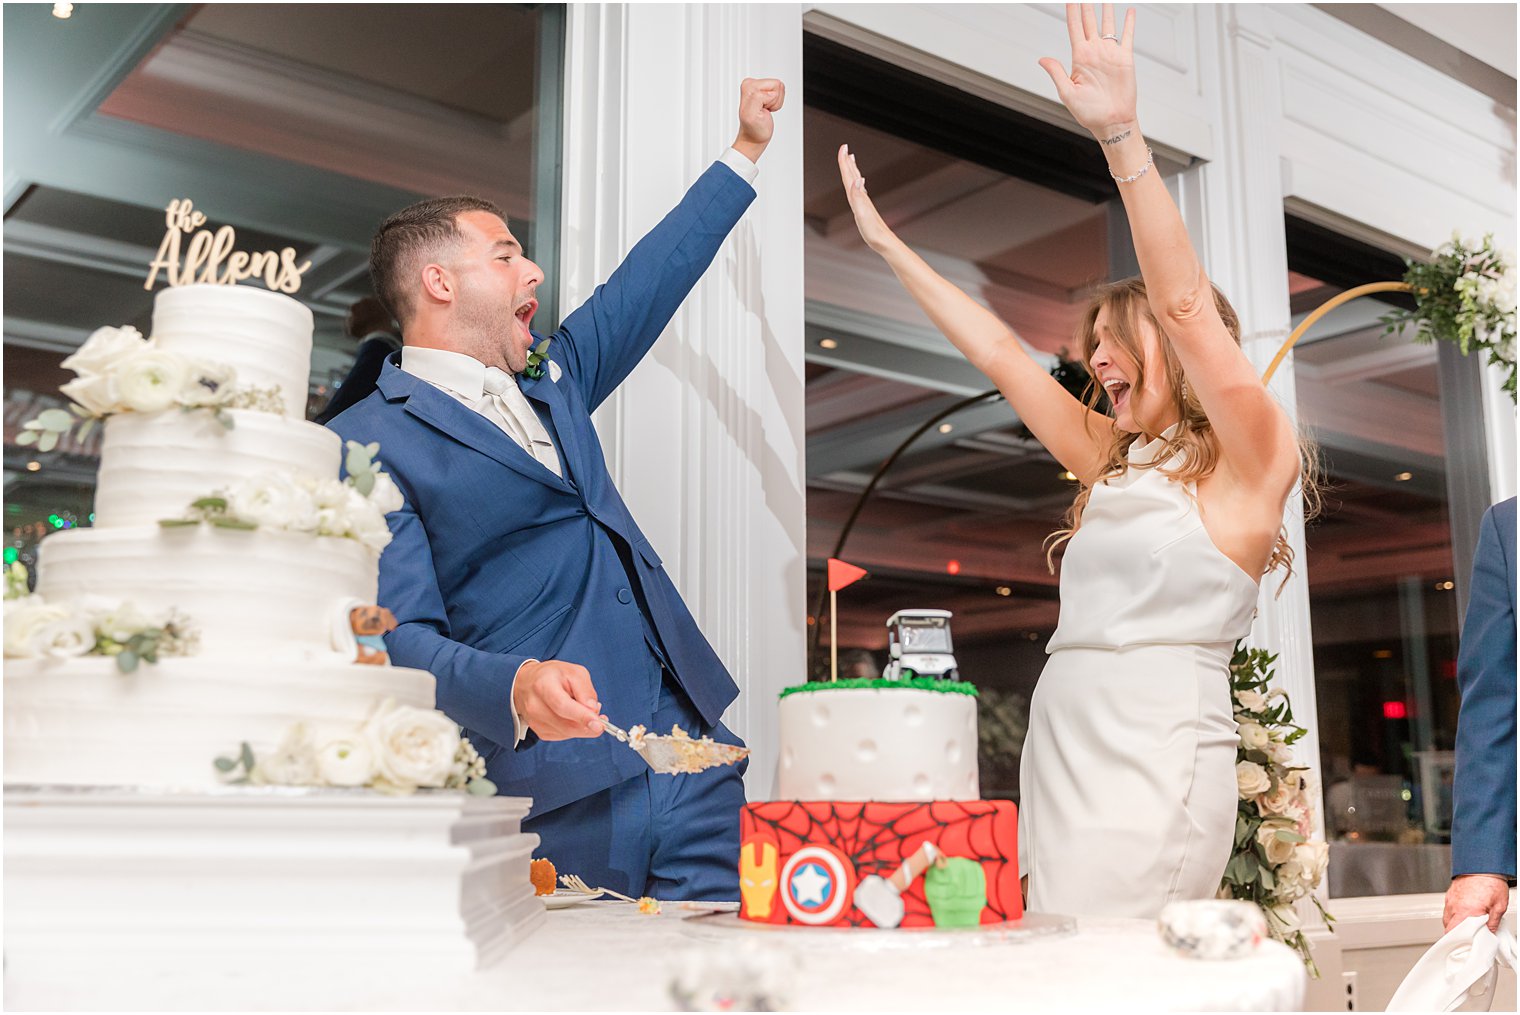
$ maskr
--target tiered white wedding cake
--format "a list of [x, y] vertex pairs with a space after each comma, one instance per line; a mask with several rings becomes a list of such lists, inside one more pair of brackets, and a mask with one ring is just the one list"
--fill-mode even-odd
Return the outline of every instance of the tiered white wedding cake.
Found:
[[[338, 479], [344, 451], [337, 435], [304, 419], [312, 336], [312, 312], [291, 298], [243, 286], [191, 285], [158, 293], [150, 340], [129, 329], [101, 329], [66, 365], [81, 375], [62, 390], [82, 411], [55, 410], [27, 426], [39, 435], [105, 419], [94, 526], [55, 533], [39, 547], [37, 594], [5, 601], [6, 1001], [59, 1004], [117, 1001], [126, 1006], [328, 1007], [356, 996], [350, 983], [334, 994], [338, 956], [390, 957], [360, 978], [378, 997], [400, 987], [403, 972], [433, 981], [489, 963], [544, 918], [527, 873], [536, 838], [519, 830], [530, 801], [463, 793], [491, 787], [458, 727], [434, 710], [434, 679], [424, 671], [356, 662], [379, 646], [372, 630], [356, 634], [350, 611], [376, 602], [379, 553], [390, 537], [383, 517], [401, 498], [373, 461], [376, 448], [349, 447], [347, 482]], [[195, 993], [196, 986], [240, 981], [251, 992], [219, 1000]], [[82, 963], [96, 973], [70, 978], [63, 970]]]

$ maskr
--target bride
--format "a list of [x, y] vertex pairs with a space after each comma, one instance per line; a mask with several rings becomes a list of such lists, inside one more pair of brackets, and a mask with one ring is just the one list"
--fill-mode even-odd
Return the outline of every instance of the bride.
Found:
[[[1050, 57], [1040, 61], [1072, 116], [1100, 142], [1129, 219], [1141, 275], [1098, 288], [1083, 316], [1076, 340], [1095, 380], [1086, 404], [1071, 396], [1030, 356], [1005, 324], [931, 269], [890, 230], [876, 211], [848, 145], [838, 152], [841, 175], [859, 231], [947, 338], [992, 381], [1045, 448], [1081, 482], [1067, 525], [1052, 541], [1067, 543], [1060, 576], [1061, 615], [1032, 701], [1028, 737], [1022, 754], [1019, 846], [1030, 911], [1153, 918], [1167, 901], [1214, 897], [1232, 849], [1237, 804], [1236, 747], [1228, 674], [1232, 644], [1250, 631], [1261, 575], [1280, 567], [1290, 574], [1292, 554], [1282, 530], [1284, 504], [1307, 467], [1292, 425], [1240, 348], [1238, 316], [1207, 278], [1137, 123], [1133, 47], [1134, 11], [1116, 33], [1112, 6], [1067, 5], [1072, 71]], [[1098, 385], [1108, 395], [1113, 417], [1097, 412]]]

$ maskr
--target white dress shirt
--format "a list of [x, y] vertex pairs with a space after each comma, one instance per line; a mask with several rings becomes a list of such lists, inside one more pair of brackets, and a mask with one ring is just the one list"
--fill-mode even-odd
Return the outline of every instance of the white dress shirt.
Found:
[[[484, 417], [508, 434], [516, 443], [557, 476], [563, 476], [558, 451], [546, 429], [518, 387], [517, 378], [464, 354], [436, 348], [404, 346], [400, 365], [401, 369], [425, 381]], [[758, 175], [758, 165], [730, 146], [718, 159], [752, 187]], [[512, 705], [515, 694], [515, 674], [509, 704], [513, 717], [515, 737], [514, 748], [523, 740], [528, 727]], [[523, 666], [540, 660], [528, 659], [518, 668], [519, 675]], [[550, 376], [557, 382], [559, 372], [555, 369]]]

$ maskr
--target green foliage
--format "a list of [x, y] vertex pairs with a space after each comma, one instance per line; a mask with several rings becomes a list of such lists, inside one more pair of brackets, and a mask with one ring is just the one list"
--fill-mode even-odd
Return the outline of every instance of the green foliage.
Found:
[[346, 443], [345, 469], [348, 475], [348, 482], [362, 495], [367, 497], [373, 490], [379, 470], [375, 457], [379, 450], [379, 442], [372, 442], [367, 445], [351, 440]]
[[1516, 334], [1513, 280], [1508, 277], [1513, 268], [1494, 247], [1492, 234], [1486, 235], [1481, 244], [1472, 245], [1457, 236], [1434, 252], [1429, 263], [1406, 259], [1407, 270], [1402, 281], [1410, 286], [1416, 303], [1415, 311], [1396, 309], [1383, 317], [1384, 335], [1413, 328], [1412, 340], [1423, 343], [1439, 340], [1454, 343], [1465, 356], [1475, 348], [1484, 349], [1489, 363], [1507, 371], [1503, 387], [1515, 400], [1517, 392], [1515, 345]]
[[28, 569], [18, 561], [11, 563], [5, 570], [5, 582], [4, 599], [8, 600], [22, 598], [30, 595], [29, 575]]
[[975, 686], [968, 682], [952, 681], [926, 677], [912, 677], [898, 680], [879, 678], [855, 678], [832, 681], [814, 681], [786, 688], [781, 692], [780, 697], [784, 698], [790, 694], [832, 690], [865, 688], [876, 689], [900, 689], [907, 688], [940, 692], [966, 694], [977, 697], [978, 692]]
[[529, 352], [526, 365], [523, 371], [523, 375], [532, 379], [539, 379], [545, 374], [545, 365], [548, 361], [548, 352], [551, 340], [547, 337]]

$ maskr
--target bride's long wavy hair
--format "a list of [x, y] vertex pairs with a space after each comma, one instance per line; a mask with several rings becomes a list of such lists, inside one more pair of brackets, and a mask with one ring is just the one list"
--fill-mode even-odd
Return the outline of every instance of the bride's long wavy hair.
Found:
[[[1099, 482], [1122, 475], [1129, 468], [1153, 468], [1166, 463], [1168, 476], [1193, 497], [1193, 484], [1213, 473], [1221, 457], [1217, 437], [1167, 338], [1151, 312], [1143, 280], [1138, 276], [1105, 285], [1095, 291], [1083, 316], [1077, 336], [1078, 361], [1087, 368], [1098, 342], [1094, 326], [1101, 310], [1108, 308], [1108, 337], [1113, 344], [1136, 365], [1130, 391], [1137, 392], [1145, 383], [1147, 366], [1139, 337], [1141, 320], [1148, 322], [1160, 337], [1161, 363], [1171, 401], [1180, 418], [1176, 432], [1165, 443], [1165, 450], [1150, 463], [1131, 466], [1127, 459], [1128, 448], [1144, 435], [1110, 428], [1106, 462], [1093, 482]], [[1318, 454], [1311, 441], [1299, 434], [1300, 484], [1307, 520], [1319, 511]], [[1054, 572], [1054, 552], [1080, 529], [1080, 524], [1093, 487], [1082, 486], [1065, 518], [1065, 527], [1054, 532], [1046, 541], [1048, 567]], [[1285, 572], [1278, 594], [1294, 572], [1294, 555], [1285, 527], [1280, 530], [1264, 574], [1282, 567]], [[1224, 295], [1214, 286], [1215, 305], [1231, 337], [1240, 344], [1240, 318]], [[1095, 378], [1090, 378], [1082, 399], [1090, 410], [1097, 411], [1104, 393]], [[1161, 429], [1137, 420], [1148, 430], [1159, 433]]]

